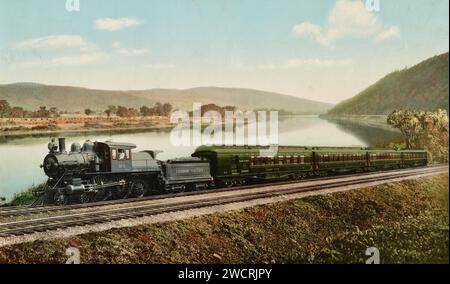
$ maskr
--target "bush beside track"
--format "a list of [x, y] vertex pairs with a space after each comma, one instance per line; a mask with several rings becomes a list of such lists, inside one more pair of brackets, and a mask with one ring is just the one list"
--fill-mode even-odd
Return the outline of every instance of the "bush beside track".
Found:
[[[365, 249], [374, 246], [380, 250], [382, 263], [448, 263], [448, 201], [448, 174], [434, 177], [430, 177], [322, 196], [313, 196], [302, 199], [182, 220], [157, 224], [115, 229], [106, 232], [90, 233], [74, 237], [80, 245], [82, 263], [365, 263]], [[67, 258], [65, 253], [69, 239], [51, 241], [39, 241], [0, 248], [0, 263], [64, 263]]]

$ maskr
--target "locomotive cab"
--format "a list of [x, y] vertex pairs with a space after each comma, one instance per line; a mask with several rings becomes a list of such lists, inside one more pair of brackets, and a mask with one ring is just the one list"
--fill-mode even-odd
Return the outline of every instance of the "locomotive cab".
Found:
[[100, 161], [99, 164], [99, 171], [104, 172], [127, 172], [133, 170], [132, 159], [132, 149], [136, 148], [136, 145], [129, 143], [102, 142], [101, 142], [96, 142], [94, 149], [97, 154]]

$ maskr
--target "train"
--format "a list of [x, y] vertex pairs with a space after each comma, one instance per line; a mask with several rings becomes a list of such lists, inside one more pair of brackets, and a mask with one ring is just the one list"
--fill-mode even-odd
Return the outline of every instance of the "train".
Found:
[[357, 172], [375, 171], [426, 166], [431, 162], [431, 157], [427, 149], [395, 149], [352, 147], [318, 147], [278, 146], [276, 152], [271, 155], [264, 154], [268, 147], [260, 146], [200, 146], [188, 157], [160, 161], [156, 156], [162, 151], [150, 150], [135, 152], [136, 145], [131, 143], [120, 143], [111, 141], [99, 142], [86, 141], [81, 145], [75, 142], [71, 145], [70, 150], [66, 150], [65, 138], [58, 138], [58, 143], [53, 139], [48, 145], [49, 152], [45, 157], [41, 166], [48, 178], [45, 186], [37, 189], [32, 193], [36, 196], [35, 205], [66, 205], [72, 203], [87, 203], [114, 199], [139, 198], [148, 195], [197, 190], [221, 187], [232, 187], [248, 184], [263, 183], [287, 180], [300, 180], [308, 178]]

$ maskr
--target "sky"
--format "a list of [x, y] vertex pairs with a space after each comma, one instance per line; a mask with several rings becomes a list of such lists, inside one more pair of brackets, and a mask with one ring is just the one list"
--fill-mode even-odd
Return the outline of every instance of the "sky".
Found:
[[391, 72], [415, 65], [421, 61], [449, 50], [449, 0], [221, 0], [24, 0], [10, 1], [0, 0], [0, 84], [27, 82], [116, 90], [130, 90], [159, 88], [182, 89], [203, 86], [236, 87], [272, 91], [319, 101], [335, 103], [351, 97]]

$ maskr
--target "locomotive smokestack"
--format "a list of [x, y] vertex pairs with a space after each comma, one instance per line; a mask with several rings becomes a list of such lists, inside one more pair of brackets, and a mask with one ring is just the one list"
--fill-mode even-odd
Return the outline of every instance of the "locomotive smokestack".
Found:
[[66, 151], [65, 138], [58, 138], [59, 144], [59, 149], [60, 153], [62, 153]]

